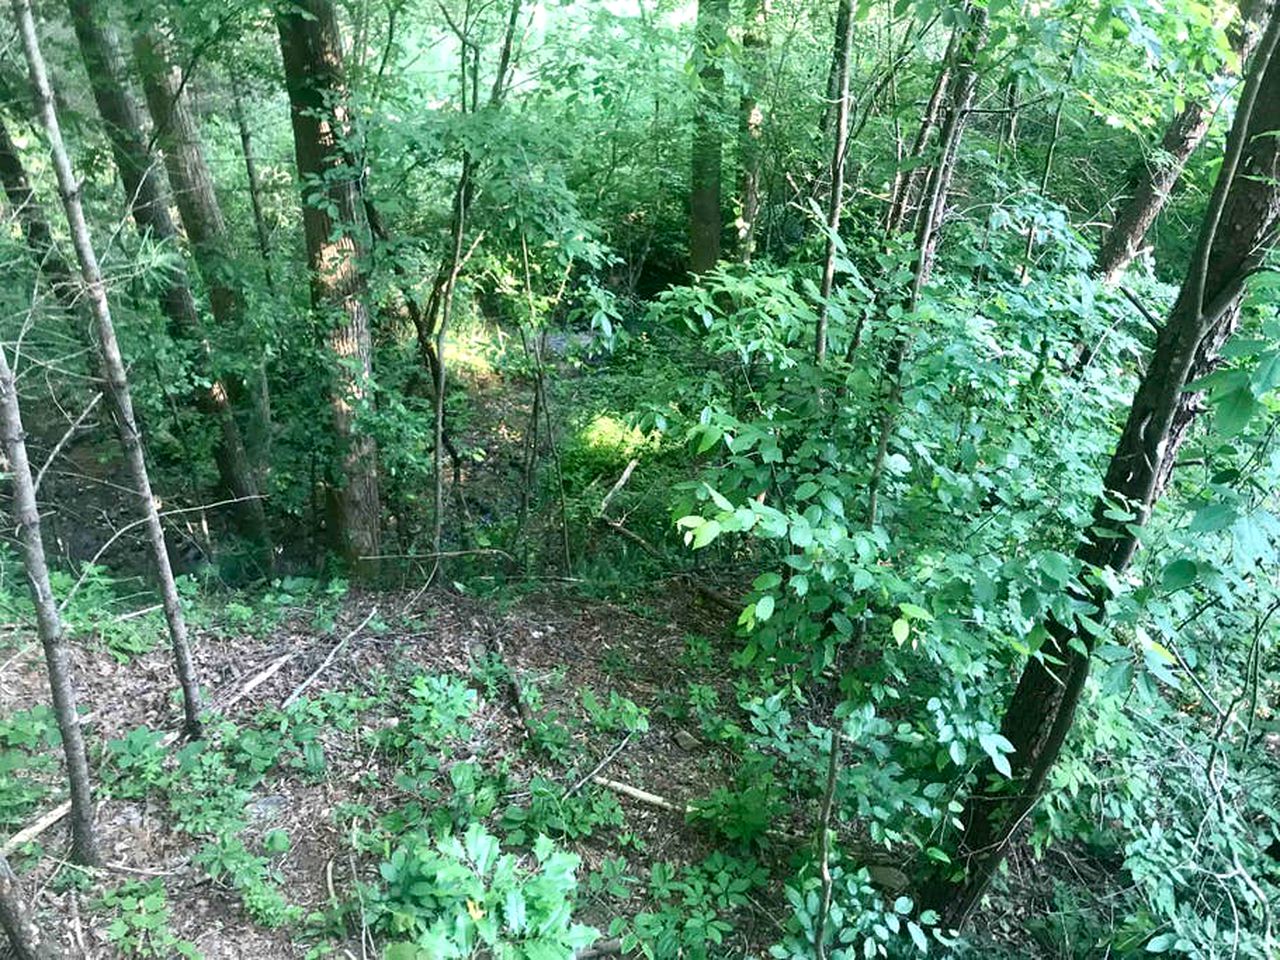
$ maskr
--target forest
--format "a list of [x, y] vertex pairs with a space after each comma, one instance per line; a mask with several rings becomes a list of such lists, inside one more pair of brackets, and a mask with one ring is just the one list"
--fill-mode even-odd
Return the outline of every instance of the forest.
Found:
[[9, 0], [0, 11], [0, 398], [0, 957], [240, 960], [748, 960], [1280, 957], [1280, 1], [1217, 0]]

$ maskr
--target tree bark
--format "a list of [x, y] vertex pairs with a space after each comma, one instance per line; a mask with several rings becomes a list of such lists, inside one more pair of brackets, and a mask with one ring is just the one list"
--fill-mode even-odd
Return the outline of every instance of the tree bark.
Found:
[[713, 268], [721, 257], [722, 208], [721, 183], [723, 170], [724, 72], [720, 63], [728, 19], [728, 0], [699, 0], [695, 37], [695, 59], [699, 66], [700, 87], [696, 97], [691, 159], [690, 204], [690, 269], [697, 275]]
[[[1185, 386], [1213, 370], [1219, 351], [1236, 329], [1245, 279], [1256, 272], [1274, 244], [1280, 213], [1280, 144], [1271, 132], [1280, 128], [1280, 56], [1274, 55], [1280, 16], [1273, 16], [1251, 68], [1189, 273], [1158, 339], [1104, 478], [1104, 492], [1095, 506], [1093, 527], [1075, 555], [1086, 571], [1099, 567], [1122, 573], [1139, 547], [1135, 530], [1145, 523], [1166, 486], [1179, 449], [1202, 403], [1199, 396]], [[1001, 732], [1013, 745], [1011, 781], [1002, 782], [989, 767], [980, 775], [978, 792], [968, 804], [957, 860], [966, 866], [964, 875], [939, 882], [926, 891], [924, 902], [941, 911], [945, 926], [958, 927], [969, 917], [1013, 842], [1018, 827], [1035, 806], [1068, 735], [1088, 676], [1093, 634], [1080, 625], [1049, 620], [1042, 656], [1029, 660], [1006, 711]], [[1084, 573], [1073, 591], [1102, 611], [1108, 592]], [[1116, 508], [1128, 512], [1132, 520], [1115, 520]]]
[[[48, 571], [41, 532], [41, 523], [33, 478], [27, 453], [15, 378], [4, 352], [0, 348], [0, 427], [13, 485], [13, 511], [22, 539], [24, 566], [36, 613], [38, 635], [44, 651], [54, 711], [62, 741], [71, 799], [72, 858], [78, 863], [92, 865], [98, 863], [90, 773], [79, 719], [71, 661]], [[4, 867], [0, 863], [0, 884], [4, 883]]]
[[[124, 63], [115, 34], [97, 20], [93, 0], [67, 0], [70, 14], [97, 108], [102, 118], [137, 231], [165, 244], [177, 244], [177, 234], [154, 157], [143, 134], [141, 117], [127, 86]], [[176, 266], [158, 300], [174, 338], [197, 344], [196, 358], [211, 386], [195, 389], [194, 406], [218, 425], [219, 437], [214, 455], [223, 492], [236, 501], [234, 514], [241, 532], [256, 543], [269, 544], [263, 503], [234, 413], [228, 387], [211, 373], [211, 347], [204, 333], [185, 267]]]
[[740, 210], [736, 228], [737, 257], [741, 263], [750, 264], [755, 252], [757, 223], [761, 208], [762, 141], [764, 129], [764, 116], [760, 106], [758, 92], [764, 77], [768, 0], [746, 0], [744, 11], [743, 57], [746, 86], [739, 103], [738, 158], [738, 191]]
[[62, 952], [45, 937], [32, 918], [23, 898], [18, 880], [4, 857], [0, 857], [0, 927], [7, 935], [15, 960], [56, 960]]
[[[1141, 248], [1147, 234], [1163, 209], [1187, 162], [1205, 137], [1213, 120], [1214, 112], [1205, 101], [1190, 101], [1174, 118], [1163, 136], [1157, 155], [1149, 159], [1145, 169], [1136, 180], [1103, 240], [1093, 267], [1094, 273], [1108, 283], [1117, 282]], [[1260, 37], [1269, 0], [1241, 0], [1241, 24], [1232, 37], [1232, 46], [1242, 65], [1248, 60]]]
[[[343, 474], [340, 488], [331, 492], [337, 548], [362, 576], [376, 573], [380, 536], [380, 513], [376, 442], [356, 429], [357, 409], [371, 401], [372, 350], [364, 275], [360, 261], [366, 246], [359, 166], [343, 144], [348, 125], [341, 39], [336, 15], [330, 0], [303, 0], [279, 7], [275, 15], [290, 103], [298, 178], [302, 190], [304, 230], [311, 276], [311, 297], [314, 310], [331, 325], [327, 337], [335, 362], [330, 404]], [[324, 184], [318, 197], [316, 183]]]
[[45, 65], [38, 43], [29, 0], [12, 0], [40, 120], [47, 138], [64, 211], [79, 265], [84, 294], [95, 321], [103, 374], [112, 401], [117, 427], [138, 502], [139, 513], [146, 525], [157, 570], [178, 679], [183, 693], [185, 731], [191, 736], [199, 733], [200, 694], [190, 653], [185, 622], [168, 555], [164, 531], [150, 483], [142, 442], [137, 426], [124, 363], [116, 336], [103, 280], [80, 199], [79, 188], [62, 136]]
[[840, 76], [843, 63], [847, 72], [847, 58], [844, 53], [845, 37], [851, 35], [852, 27], [852, 5], [841, 2], [837, 4], [833, 35], [832, 50], [826, 83], [822, 114], [819, 126], [819, 133], [824, 140], [830, 135], [839, 106], [841, 85]]
[[844, 26], [844, 35], [838, 39], [840, 57], [837, 64], [835, 133], [830, 168], [831, 183], [826, 221], [827, 233], [826, 247], [820, 293], [820, 301], [815, 334], [815, 359], [818, 364], [824, 363], [827, 350], [828, 333], [829, 301], [833, 291], [839, 243], [839, 230], [844, 202], [845, 160], [849, 128], [849, 71], [853, 29], [852, 0], [841, 0], [836, 23]]

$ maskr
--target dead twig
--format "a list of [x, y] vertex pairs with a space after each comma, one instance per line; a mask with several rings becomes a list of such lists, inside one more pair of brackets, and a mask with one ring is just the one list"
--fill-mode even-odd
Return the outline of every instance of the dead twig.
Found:
[[378, 608], [375, 604], [362, 621], [338, 643], [334, 646], [319, 667], [308, 676], [282, 703], [282, 709], [288, 707], [299, 699], [302, 695], [311, 685], [331, 664], [337, 656], [353, 638], [361, 632], [377, 613]]
[[624, 739], [585, 776], [580, 779], [572, 788], [565, 793], [562, 799], [567, 800], [578, 792], [583, 786], [597, 775], [619, 754], [627, 747], [635, 732], [629, 732]]

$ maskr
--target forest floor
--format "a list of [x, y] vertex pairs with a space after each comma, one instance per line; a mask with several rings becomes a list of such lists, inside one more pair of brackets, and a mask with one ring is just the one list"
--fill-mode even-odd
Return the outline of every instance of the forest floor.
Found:
[[[678, 584], [640, 606], [576, 601], [556, 594], [528, 597], [507, 609], [444, 591], [352, 594], [344, 598], [330, 630], [316, 631], [302, 610], [265, 638], [217, 630], [201, 631], [194, 648], [211, 707], [219, 718], [249, 729], [312, 676], [305, 697], [315, 702], [329, 692], [373, 692], [420, 674], [457, 676], [479, 692], [468, 751], [485, 764], [504, 765], [511, 791], [498, 805], [526, 796], [527, 783], [542, 775], [567, 790], [593, 772], [666, 799], [679, 808], [723, 781], [722, 758], [668, 714], [669, 696], [686, 688], [686, 635], [706, 633], [722, 613], [702, 606], [693, 592]], [[377, 860], [353, 851], [340, 824], [343, 806], [358, 802], [372, 820], [413, 799], [396, 785], [396, 760], [368, 747], [373, 727], [393, 721], [374, 708], [351, 729], [327, 728], [318, 734], [326, 760], [321, 775], [274, 767], [254, 790], [246, 811], [246, 845], [254, 847], [268, 831], [286, 831], [291, 848], [270, 859], [289, 901], [312, 913], [356, 898], [354, 880], [375, 881]], [[238, 895], [192, 861], [201, 841], [175, 828], [159, 799], [99, 799], [98, 818], [107, 882], [163, 878], [173, 932], [210, 960], [307, 956], [310, 945], [293, 929], [269, 930], [247, 920]], [[105, 648], [76, 644], [75, 656], [92, 743], [101, 746], [138, 728], [171, 731], [180, 719], [167, 649], [163, 645], [123, 662]], [[674, 812], [617, 792], [626, 824], [565, 842], [581, 859], [580, 880], [628, 848], [628, 873], [646, 876], [652, 863], [694, 864], [715, 850], [715, 837]], [[66, 918], [58, 932], [71, 955], [112, 956], [108, 935], [112, 913], [94, 906], [97, 889], [58, 882], [68, 841], [63, 820], [47, 828], [27, 851], [45, 855], [26, 877], [42, 915]], [[556, 763], [531, 746], [509, 683], [487, 692], [480, 677], [497, 641], [522, 687], [540, 692], [538, 709], [565, 734], [567, 750]], [[30, 644], [7, 655], [0, 671], [0, 716], [45, 702], [41, 650]], [[629, 699], [648, 713], [648, 729], [630, 734], [598, 729], [578, 699], [585, 688], [607, 703], [611, 692]], [[752, 956], [755, 944], [771, 941], [770, 912], [763, 905], [726, 956]], [[602, 929], [628, 909], [625, 899], [589, 896], [579, 918]], [[351, 956], [379, 956], [370, 939], [339, 945]], [[588, 780], [581, 792], [610, 792]]]

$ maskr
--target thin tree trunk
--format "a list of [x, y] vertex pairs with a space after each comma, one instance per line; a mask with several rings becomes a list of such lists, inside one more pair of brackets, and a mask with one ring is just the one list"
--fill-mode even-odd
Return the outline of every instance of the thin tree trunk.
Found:
[[[97, 20], [93, 0], [68, 0], [69, 11], [95, 101], [106, 131], [137, 231], [165, 244], [177, 245], [177, 235], [157, 167], [143, 133], [140, 115], [126, 85], [124, 64], [115, 34]], [[185, 268], [179, 264], [170, 270], [170, 280], [158, 298], [174, 338], [197, 344], [196, 360], [211, 386], [195, 390], [194, 403], [199, 411], [216, 422], [220, 436], [214, 455], [223, 491], [236, 501], [234, 513], [241, 531], [254, 542], [268, 543], [265, 512], [255, 478], [232, 407], [231, 396], [224, 382], [212, 376], [211, 347], [204, 333]]]
[[721, 187], [723, 159], [724, 72], [720, 64], [728, 17], [728, 0], [698, 0], [695, 48], [695, 59], [699, 65], [700, 86], [696, 98], [691, 158], [690, 207], [690, 265], [696, 275], [713, 268], [721, 257], [722, 207]]
[[[81, 864], [92, 865], [98, 862], [90, 776], [85, 747], [76, 706], [77, 700], [70, 659], [45, 557], [36, 492], [27, 453], [15, 378], [4, 352], [0, 348], [0, 423], [13, 486], [13, 511], [21, 535], [25, 571], [36, 612], [38, 634], [44, 650], [54, 711], [62, 741], [71, 796], [72, 859]], [[5, 871], [0, 867], [0, 883]]]
[[270, 263], [271, 255], [270, 233], [267, 224], [262, 203], [262, 185], [252, 144], [252, 135], [244, 109], [238, 79], [233, 76], [233, 111], [240, 138], [258, 249], [262, 259], [265, 281], [269, 290], [274, 293], [275, 285]]
[[114, 408], [117, 426], [138, 501], [139, 512], [145, 521], [157, 570], [178, 678], [183, 694], [185, 729], [190, 736], [199, 733], [200, 694], [188, 645], [186, 626], [169, 559], [164, 532], [148, 475], [143, 447], [135, 418], [124, 363], [116, 337], [105, 287], [80, 199], [78, 184], [63, 141], [44, 61], [39, 47], [29, 0], [13, 0], [40, 120], [46, 134], [64, 210], [79, 264], [86, 299], [95, 319], [103, 372]]
[[54, 943], [45, 937], [32, 918], [23, 898], [18, 879], [5, 858], [0, 855], [0, 927], [7, 935], [15, 960], [54, 960], [61, 956], [61, 952]]
[[[358, 166], [343, 142], [349, 128], [341, 40], [336, 14], [330, 0], [303, 0], [278, 9], [275, 16], [290, 102], [299, 186], [302, 191], [304, 230], [311, 276], [311, 300], [316, 313], [331, 325], [327, 337], [335, 366], [330, 402], [334, 430], [339, 446], [342, 471], [341, 486], [330, 494], [336, 520], [335, 545], [361, 576], [376, 574], [380, 537], [380, 511], [376, 441], [356, 427], [358, 408], [374, 401], [368, 386], [372, 375], [372, 348], [364, 273], [360, 262], [367, 246]], [[313, 181], [325, 184], [322, 197], [313, 197]]]
[[[225, 222], [197, 128], [186, 101], [183, 78], [166, 56], [163, 40], [151, 30], [135, 37], [135, 60], [143, 81], [144, 92], [184, 231], [208, 293], [214, 322], [221, 331], [236, 331], [244, 325], [245, 303]], [[272, 555], [263, 505], [255, 490], [245, 505], [246, 515], [251, 516], [264, 573], [270, 574]], [[249, 452], [241, 446], [240, 452], [249, 462], [237, 465], [237, 470], [247, 470], [254, 487], [266, 464], [265, 451], [259, 447]], [[237, 394], [230, 398], [233, 406], [244, 406], [247, 397], [237, 378], [229, 378], [226, 386]], [[265, 435], [264, 425], [258, 424], [248, 435], [262, 439]]]
[[[1280, 16], [1273, 16], [1251, 67], [1188, 277], [1158, 339], [1104, 478], [1104, 492], [1095, 506], [1092, 530], [1075, 554], [1085, 570], [1105, 568], [1122, 573], [1138, 547], [1137, 529], [1146, 522], [1166, 486], [1179, 449], [1201, 405], [1201, 398], [1186, 386], [1214, 369], [1220, 349], [1236, 330], [1245, 281], [1261, 264], [1274, 244], [1280, 215], [1280, 144], [1271, 133], [1280, 127], [1280, 56], [1275, 55]], [[1013, 842], [1017, 829], [1037, 802], [1069, 733], [1087, 679], [1094, 636], [1088, 629], [1050, 619], [1043, 655], [1028, 662], [1007, 708], [1000, 730], [1013, 746], [1011, 782], [1001, 782], [990, 768], [979, 772], [979, 792], [969, 801], [957, 859], [966, 866], [964, 876], [943, 880], [926, 891], [925, 903], [941, 911], [945, 926], [960, 927], [976, 906]], [[1102, 611], [1106, 598], [1104, 589], [1081, 579], [1075, 590]], [[1116, 519], [1117, 508], [1131, 515], [1129, 520]]]
[[849, 124], [849, 63], [852, 44], [853, 24], [851, 12], [852, 0], [840, 0], [840, 9], [835, 22], [844, 25], [845, 33], [839, 40], [840, 58], [837, 71], [835, 133], [830, 170], [831, 184], [826, 221], [827, 231], [826, 247], [815, 336], [815, 361], [821, 365], [826, 358], [828, 335], [829, 302], [834, 286], [836, 263], [840, 245], [838, 236], [844, 201], [844, 173]]
[[[1150, 159], [1142, 175], [1137, 179], [1104, 238], [1093, 267], [1094, 273], [1108, 283], [1115, 283], [1140, 250], [1147, 234], [1164, 207], [1187, 162], [1207, 134], [1215, 113], [1205, 101], [1189, 101], [1182, 111], [1172, 120], [1161, 141], [1159, 153]], [[1241, 7], [1241, 24], [1232, 37], [1232, 45], [1242, 65], [1250, 57], [1262, 32], [1268, 0], [1243, 0]]]
[[[948, 107], [940, 136], [939, 157], [928, 173], [923, 202], [916, 215], [916, 262], [906, 314], [910, 319], [918, 308], [921, 294], [932, 273], [946, 212], [946, 204], [958, 158], [959, 148], [977, 87], [978, 77], [976, 61], [985, 36], [986, 16], [982, 9], [969, 8], [970, 21], [956, 47], [957, 61], [949, 72]], [[876, 451], [868, 484], [867, 526], [873, 528], [878, 521], [879, 495], [892, 433], [896, 425], [902, 393], [902, 372], [911, 339], [911, 330], [900, 329], [894, 339], [884, 369], [888, 389], [880, 421]]]
[[757, 92], [763, 82], [764, 76], [768, 0], [746, 0], [744, 12], [744, 32], [742, 44], [744, 61], [745, 87], [740, 99], [738, 141], [738, 191], [740, 212], [736, 227], [737, 258], [741, 262], [749, 265], [754, 255], [756, 244], [756, 230], [761, 208], [762, 139], [764, 130], [764, 119]]
[[844, 53], [845, 37], [850, 35], [853, 28], [852, 19], [852, 5], [839, 1], [836, 10], [832, 49], [825, 90], [825, 95], [819, 128], [819, 132], [824, 140], [830, 135], [841, 97], [841, 88], [840, 75], [843, 63], [846, 73], [848, 56]]

